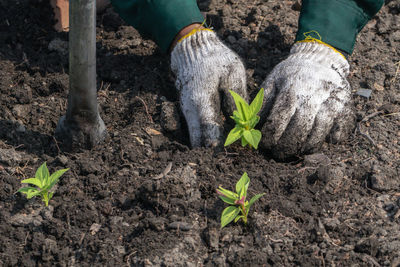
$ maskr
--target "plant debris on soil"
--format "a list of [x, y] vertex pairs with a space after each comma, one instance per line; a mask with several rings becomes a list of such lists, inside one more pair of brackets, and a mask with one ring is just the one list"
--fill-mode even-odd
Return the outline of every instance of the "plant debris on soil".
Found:
[[[368, 23], [359, 36], [355, 51], [349, 59], [351, 70], [350, 78], [358, 123], [354, 132], [345, 143], [337, 145], [325, 144], [320, 152], [288, 162], [277, 162], [262, 151], [246, 149], [237, 144], [220, 151], [205, 148], [191, 149], [184, 119], [180, 111], [173, 78], [169, 70], [169, 56], [161, 53], [153, 42], [142, 38], [135, 29], [125, 24], [111, 7], [97, 17], [97, 65], [98, 99], [109, 136], [105, 142], [91, 150], [64, 152], [53, 135], [59, 118], [65, 114], [68, 92], [68, 34], [53, 31], [52, 10], [47, 0], [0, 0], [0, 244], [0, 266], [398, 266], [400, 261], [400, 76], [398, 69], [400, 58], [400, 2], [388, 0], [380, 13]], [[228, 46], [241, 56], [246, 66], [250, 96], [254, 97], [267, 74], [288, 54], [296, 32], [299, 13], [295, 7], [296, 1], [200, 0], [199, 5], [208, 23]], [[252, 208], [247, 226], [233, 223], [220, 230], [220, 215], [225, 206], [215, 193], [217, 187], [232, 188], [245, 170], [251, 178], [249, 193], [267, 192]], [[34, 172], [45, 160], [51, 172], [63, 168], [71, 168], [57, 183], [57, 189], [47, 208], [37, 199], [28, 200], [18, 192], [21, 180], [34, 176]], [[373, 90], [369, 98], [355, 94], [360, 88]]]

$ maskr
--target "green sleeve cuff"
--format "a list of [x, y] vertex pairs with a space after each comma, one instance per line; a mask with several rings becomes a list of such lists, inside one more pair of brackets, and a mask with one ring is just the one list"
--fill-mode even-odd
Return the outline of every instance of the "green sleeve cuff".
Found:
[[155, 41], [160, 48], [166, 53], [178, 32], [188, 25], [196, 23], [201, 23], [205, 20], [199, 9], [195, 0], [111, 0], [112, 3], [115, 9], [126, 22], [138, 30], [142, 36], [149, 38]]
[[311, 32], [309, 35], [319, 40], [319, 35], [322, 41], [349, 54], [353, 52], [354, 47], [356, 40], [358, 34], [370, 19], [380, 10], [384, 3], [384, 0], [302, 0], [302, 8], [299, 20], [299, 29], [296, 37], [296, 41], [300, 41], [306, 39], [307, 33]]

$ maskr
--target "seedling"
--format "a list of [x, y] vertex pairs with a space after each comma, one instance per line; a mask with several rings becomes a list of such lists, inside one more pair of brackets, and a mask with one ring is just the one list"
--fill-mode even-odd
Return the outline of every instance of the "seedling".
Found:
[[48, 201], [53, 197], [53, 192], [50, 192], [53, 187], [58, 181], [59, 179], [68, 169], [62, 169], [57, 171], [50, 175], [47, 167], [45, 161], [37, 170], [34, 178], [25, 179], [20, 182], [34, 185], [38, 187], [38, 188], [27, 186], [29, 187], [22, 187], [17, 191], [26, 194], [27, 199], [37, 196], [41, 196], [43, 202], [45, 202], [45, 206], [48, 206]]
[[234, 111], [231, 117], [236, 123], [235, 127], [229, 133], [225, 142], [224, 146], [227, 146], [233, 143], [239, 139], [241, 139], [241, 143], [243, 147], [247, 145], [256, 149], [258, 148], [258, 145], [261, 139], [261, 131], [254, 129], [254, 128], [261, 118], [257, 114], [261, 109], [263, 101], [264, 95], [264, 90], [262, 87], [250, 105], [239, 95], [233, 91], [229, 91], [234, 99], [237, 110]]
[[247, 218], [250, 208], [254, 203], [257, 200], [265, 194], [265, 193], [258, 194], [252, 197], [250, 201], [246, 201], [247, 191], [250, 181], [250, 180], [246, 172], [245, 172], [236, 184], [236, 193], [225, 189], [220, 186], [217, 192], [220, 198], [226, 203], [232, 205], [226, 208], [225, 208], [221, 215], [221, 228], [225, 227], [228, 224], [232, 221], [236, 222], [241, 219], [243, 220], [244, 224], [247, 224]]

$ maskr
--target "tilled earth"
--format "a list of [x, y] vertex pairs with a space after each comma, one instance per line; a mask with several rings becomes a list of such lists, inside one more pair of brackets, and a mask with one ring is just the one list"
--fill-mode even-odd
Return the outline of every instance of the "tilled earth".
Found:
[[[50, 5], [44, 0], [0, 0], [0, 244], [0, 266], [400, 266], [400, 70], [400, 1], [389, 1], [360, 34], [356, 48], [350, 59], [351, 76], [358, 127], [345, 143], [340, 145], [324, 144], [321, 153], [306, 156], [289, 162], [276, 162], [265, 153], [234, 145], [225, 150], [191, 149], [184, 120], [178, 109], [178, 101], [169, 67], [169, 58], [161, 53], [152, 41], [141, 38], [133, 28], [126, 25], [111, 8], [98, 15], [97, 39], [98, 95], [102, 117], [107, 126], [109, 136], [105, 143], [91, 150], [66, 152], [53, 136], [59, 117], [65, 113], [68, 90], [68, 34], [54, 32]], [[253, 96], [270, 70], [288, 55], [296, 30], [299, 13], [294, 1], [238, 0], [204, 0], [198, 2], [210, 25], [226, 43], [243, 58], [247, 69], [249, 91]], [[232, 223], [222, 230], [219, 226], [220, 214], [225, 206], [214, 191], [220, 185], [231, 190], [245, 170], [251, 179], [250, 194], [267, 193], [254, 206], [247, 226]], [[44, 208], [39, 199], [28, 200], [18, 192], [21, 179], [33, 176], [35, 171], [45, 160], [51, 170], [70, 168], [60, 181], [48, 208]], [[357, 95], [360, 89], [372, 90], [371, 97]]]

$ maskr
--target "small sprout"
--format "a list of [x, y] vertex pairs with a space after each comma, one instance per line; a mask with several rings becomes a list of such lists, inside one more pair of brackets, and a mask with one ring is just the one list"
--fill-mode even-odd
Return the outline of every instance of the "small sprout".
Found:
[[244, 224], [247, 224], [247, 218], [250, 208], [254, 203], [257, 200], [265, 194], [265, 193], [258, 194], [252, 197], [250, 201], [246, 201], [247, 191], [250, 181], [250, 180], [246, 172], [245, 172], [237, 183], [236, 186], [236, 193], [225, 189], [220, 186], [217, 190], [218, 196], [225, 202], [232, 206], [225, 208], [221, 215], [221, 228], [225, 227], [228, 224], [232, 221], [236, 222], [241, 219], [243, 220]]
[[26, 194], [27, 199], [37, 196], [41, 196], [43, 202], [45, 202], [45, 206], [48, 206], [48, 201], [53, 197], [53, 192], [49, 192], [58, 181], [61, 176], [69, 169], [62, 169], [57, 171], [50, 175], [45, 161], [37, 170], [34, 178], [25, 179], [20, 182], [34, 185], [37, 187], [22, 187], [17, 191]]
[[254, 128], [261, 118], [257, 115], [261, 109], [263, 101], [264, 95], [264, 90], [262, 87], [250, 105], [239, 95], [233, 91], [229, 91], [234, 99], [237, 110], [234, 111], [231, 117], [236, 123], [235, 127], [229, 133], [225, 142], [224, 146], [228, 146], [241, 138], [241, 143], [243, 147], [247, 145], [256, 149], [258, 148], [258, 145], [261, 139], [261, 131], [254, 129]]

